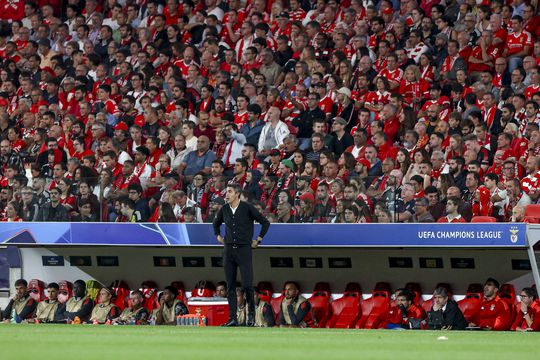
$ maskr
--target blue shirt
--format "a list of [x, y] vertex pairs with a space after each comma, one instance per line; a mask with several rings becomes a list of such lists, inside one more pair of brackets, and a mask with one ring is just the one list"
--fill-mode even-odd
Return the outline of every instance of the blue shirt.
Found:
[[196, 150], [187, 154], [183, 161], [186, 166], [184, 170], [184, 175], [188, 176], [192, 176], [205, 168], [210, 168], [212, 163], [216, 158], [215, 153], [209, 150], [201, 156], [199, 156]]

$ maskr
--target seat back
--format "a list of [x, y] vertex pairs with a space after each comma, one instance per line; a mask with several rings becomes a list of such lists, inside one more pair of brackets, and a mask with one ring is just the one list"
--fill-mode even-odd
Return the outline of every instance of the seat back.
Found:
[[387, 282], [377, 282], [375, 286], [373, 291], [375, 292], [378, 291], [385, 291], [389, 293], [391, 293], [391, 288], [389, 283]]
[[157, 300], [158, 298], [158, 294], [157, 283], [153, 281], [144, 281], [141, 285], [140, 291], [143, 293], [143, 305], [150, 313], [154, 309], [158, 308], [159, 304]]
[[276, 323], [279, 324], [279, 321], [281, 309], [281, 304], [285, 296], [283, 290], [282, 294], [277, 297], [272, 298], [270, 301], [273, 311], [276, 317]]
[[115, 280], [110, 286], [113, 290], [115, 295], [113, 301], [113, 302], [121, 311], [125, 309], [128, 304], [129, 299], [130, 291], [129, 287], [125, 281], [121, 280]]
[[489, 216], [475, 216], [471, 218], [471, 223], [493, 223], [497, 222], [497, 219], [493, 217]]
[[320, 327], [325, 327], [330, 315], [331, 310], [330, 306], [331, 292], [323, 290], [319, 290], [313, 292], [312, 296], [308, 300], [312, 306], [313, 315]]
[[539, 219], [540, 221], [540, 204], [530, 204], [525, 207], [525, 217], [536, 219]]
[[97, 303], [99, 298], [99, 293], [102, 287], [101, 283], [95, 280], [90, 280], [86, 281], [86, 292], [87, 296]]
[[478, 314], [480, 310], [482, 301], [482, 296], [477, 293], [468, 293], [465, 298], [458, 302], [458, 306], [462, 312], [467, 322], [473, 322]]
[[58, 282], [59, 287], [59, 291], [58, 300], [61, 303], [65, 303], [72, 295], [73, 284], [71, 282], [64, 280], [62, 280]]
[[38, 279], [31, 279], [28, 284], [27, 291], [30, 297], [36, 301], [40, 301], [45, 300], [46, 296], [45, 295], [45, 283], [42, 281]]
[[511, 314], [512, 320], [516, 314], [516, 310], [515, 306], [517, 301], [515, 289], [513, 285], [506, 283], [508, 284], [503, 284], [499, 290], [499, 296], [508, 306]]
[[314, 292], [320, 291], [324, 291], [330, 293], [331, 295], [331, 291], [330, 284], [327, 282], [317, 282], [314, 287]]
[[214, 296], [215, 291], [215, 287], [213, 283], [210, 281], [202, 280], [197, 282], [192, 292], [191, 297], [210, 297]]
[[[369, 329], [373, 329], [378, 328], [381, 323], [385, 320], [388, 309], [390, 305], [390, 292], [386, 290], [378, 290], [374, 291], [372, 296], [369, 300], [371, 308], [367, 317], [363, 323], [362, 328]], [[380, 289], [389, 289], [389, 285], [388, 287], [380, 287]], [[363, 318], [365, 313], [363, 309]]]
[[331, 308], [331, 315], [326, 325], [327, 328], [353, 328], [358, 321], [361, 315], [361, 293], [355, 292], [347, 292], [340, 298], [331, 302], [330, 304]]
[[177, 299], [178, 299], [185, 303], [185, 289], [184, 285], [182, 281], [173, 281], [170, 285], [178, 290], [178, 294]]
[[414, 304], [419, 305], [422, 303], [422, 291], [419, 283], [410, 282], [405, 285], [405, 289], [406, 289], [412, 293], [413, 293], [414, 297], [413, 302]]
[[355, 282], [349, 282], [346, 286], [344, 292], [344, 294], [349, 293], [356, 293], [360, 295], [360, 301], [361, 299], [362, 291], [361, 286], [359, 283]]
[[261, 300], [267, 302], [267, 303], [271, 303], [272, 297], [272, 292], [268, 290], [264, 289], [266, 290], [259, 290], [260, 292], [259, 296]]

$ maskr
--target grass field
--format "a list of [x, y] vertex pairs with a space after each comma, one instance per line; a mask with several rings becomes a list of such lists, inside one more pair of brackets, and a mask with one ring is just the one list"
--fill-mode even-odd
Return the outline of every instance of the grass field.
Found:
[[[507, 359], [540, 359], [540, 333], [441, 332], [421, 331], [351, 330], [328, 330], [322, 329], [310, 330], [294, 329], [218, 328], [214, 327], [200, 328], [124, 326], [36, 325], [0, 325], [0, 359], [98, 359], [102, 360], [117, 359], [146, 359], [150, 360], [173, 359], [281, 359], [286, 360], [309, 359], [313, 360], [324, 359], [453, 359]], [[446, 336], [449, 340], [437, 340], [441, 336]]]

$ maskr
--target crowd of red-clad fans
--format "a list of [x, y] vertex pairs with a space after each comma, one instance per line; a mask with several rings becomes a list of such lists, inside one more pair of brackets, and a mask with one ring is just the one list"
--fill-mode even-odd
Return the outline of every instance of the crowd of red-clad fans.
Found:
[[540, 73], [540, 19], [534, 6], [523, 0], [464, 1], [444, 0], [363, 1], [359, 0], [244, 0], [124, 0], [112, 1], [82, 0], [0, 0], [0, 198], [1, 218], [6, 221], [210, 222], [223, 204], [227, 183], [238, 183], [243, 189], [242, 199], [251, 202], [273, 222], [463, 222], [483, 216], [500, 221], [522, 221], [525, 206], [536, 203], [540, 193]]

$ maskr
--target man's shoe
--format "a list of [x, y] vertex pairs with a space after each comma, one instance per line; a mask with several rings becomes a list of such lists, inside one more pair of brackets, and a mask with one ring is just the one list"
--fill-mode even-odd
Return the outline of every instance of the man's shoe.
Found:
[[254, 327], [255, 325], [255, 320], [253, 315], [248, 314], [246, 324], [247, 327]]
[[238, 326], [238, 324], [237, 320], [231, 319], [229, 320], [221, 326], [228, 327], [234, 327]]

